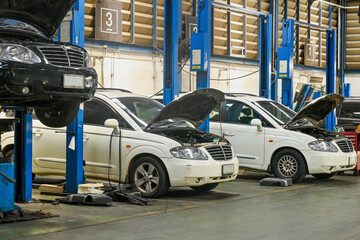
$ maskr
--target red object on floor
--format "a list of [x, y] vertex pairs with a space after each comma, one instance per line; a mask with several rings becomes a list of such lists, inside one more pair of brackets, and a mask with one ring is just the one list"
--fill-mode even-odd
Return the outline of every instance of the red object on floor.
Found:
[[360, 158], [359, 154], [360, 155], [358, 151], [358, 133], [356, 132], [343, 132], [343, 133], [353, 144], [354, 148], [357, 153], [357, 164], [354, 169], [355, 170], [360, 170]]

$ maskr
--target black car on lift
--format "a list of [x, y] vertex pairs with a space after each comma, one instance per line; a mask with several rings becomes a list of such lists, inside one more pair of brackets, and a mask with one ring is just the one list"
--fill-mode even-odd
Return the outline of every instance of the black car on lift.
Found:
[[42, 123], [51, 127], [62, 127], [71, 123], [77, 115], [80, 103], [91, 99], [95, 92], [97, 84], [97, 75], [91, 64], [91, 60], [85, 49], [74, 45], [53, 41], [52, 38], [65, 16], [76, 0], [61, 0], [56, 1], [40, 0], [12, 0], [10, 1], [0, 1], [0, 106], [9, 106], [34, 107], [36, 115]]

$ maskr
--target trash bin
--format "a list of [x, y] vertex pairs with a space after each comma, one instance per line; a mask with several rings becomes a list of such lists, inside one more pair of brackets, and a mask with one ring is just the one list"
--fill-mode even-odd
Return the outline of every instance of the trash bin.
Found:
[[19, 208], [14, 205], [15, 199], [15, 164], [13, 160], [13, 157], [6, 157], [0, 156], [0, 212], [4, 213], [8, 213], [13, 211], [14, 210]]

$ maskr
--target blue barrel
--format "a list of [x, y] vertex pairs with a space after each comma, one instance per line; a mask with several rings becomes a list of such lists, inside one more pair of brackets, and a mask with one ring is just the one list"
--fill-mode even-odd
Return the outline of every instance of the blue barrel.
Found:
[[12, 163], [1, 163], [0, 161], [0, 212], [7, 213], [11, 212], [16, 209], [19, 209], [14, 205], [15, 197], [15, 183], [11, 182], [16, 179], [15, 178], [15, 163], [11, 162]]

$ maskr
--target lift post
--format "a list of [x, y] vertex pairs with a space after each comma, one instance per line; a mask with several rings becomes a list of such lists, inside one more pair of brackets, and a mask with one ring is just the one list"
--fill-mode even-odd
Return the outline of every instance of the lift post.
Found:
[[166, 105], [179, 96], [179, 85], [178, 60], [179, 34], [181, 30], [181, 0], [165, 0], [164, 3], [164, 64], [164, 70], [163, 97], [163, 101], [164, 105]]
[[277, 79], [282, 79], [282, 104], [292, 109], [293, 107], [293, 79], [294, 57], [294, 20], [290, 19], [283, 19], [283, 26], [282, 47], [278, 47], [277, 72]]
[[[332, 93], [336, 93], [336, 30], [328, 30], [326, 34], [327, 34], [326, 49], [326, 94]], [[331, 130], [331, 131], [335, 129], [336, 122], [336, 118], [335, 113], [333, 110], [328, 116], [326, 119], [325, 123], [325, 127], [327, 130]]]
[[15, 108], [15, 117], [21, 120], [17, 123], [15, 123], [14, 140], [15, 171], [16, 181], [15, 200], [21, 202], [26, 202], [32, 200], [32, 108]]
[[[76, 118], [68, 127], [67, 125], [66, 144], [66, 189], [65, 189], [67, 193], [77, 193], [78, 189], [78, 185], [84, 183], [83, 158], [83, 123], [84, 121], [83, 104], [81, 104], [80, 109]], [[83, 47], [84, 47], [84, 26], [85, 4], [85, 0], [79, 0], [74, 3], [72, 14], [72, 19], [70, 25], [70, 43]]]
[[258, 53], [259, 57], [260, 78], [259, 87], [259, 97], [271, 98], [271, 92], [272, 92], [271, 88], [272, 86], [271, 82], [272, 76], [271, 78], [272, 62], [272, 47], [273, 37], [272, 18], [272, 14], [266, 15], [260, 15], [260, 28], [259, 30], [260, 44]]

